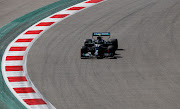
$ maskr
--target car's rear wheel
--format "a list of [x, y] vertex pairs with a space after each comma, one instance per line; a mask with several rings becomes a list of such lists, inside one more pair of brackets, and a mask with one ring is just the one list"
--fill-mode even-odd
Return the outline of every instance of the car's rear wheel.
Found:
[[88, 45], [92, 44], [92, 39], [86, 39], [84, 42], [84, 46], [90, 46]]
[[111, 39], [110, 41], [115, 48], [116, 51], [118, 48], [118, 40], [116, 39]]

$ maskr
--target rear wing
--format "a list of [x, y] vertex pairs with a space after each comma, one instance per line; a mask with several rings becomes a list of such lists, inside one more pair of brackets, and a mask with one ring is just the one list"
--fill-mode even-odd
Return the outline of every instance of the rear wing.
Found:
[[93, 36], [110, 36], [110, 32], [95, 32], [94, 31]]
[[95, 36], [109, 36], [110, 39], [110, 32], [95, 32], [92, 34], [92, 38]]

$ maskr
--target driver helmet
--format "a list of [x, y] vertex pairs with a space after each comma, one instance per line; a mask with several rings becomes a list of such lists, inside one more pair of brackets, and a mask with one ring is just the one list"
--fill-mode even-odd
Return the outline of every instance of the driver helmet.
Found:
[[102, 44], [103, 42], [102, 37], [100, 36], [97, 37], [97, 42], [98, 44]]
[[102, 40], [102, 38], [103, 37], [99, 36], [98, 35], [97, 40]]

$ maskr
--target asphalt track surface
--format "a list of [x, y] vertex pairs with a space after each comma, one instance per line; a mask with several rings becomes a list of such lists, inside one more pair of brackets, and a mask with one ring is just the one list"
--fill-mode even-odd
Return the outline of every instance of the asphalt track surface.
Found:
[[10, 22], [30, 12], [47, 5], [55, 2], [59, 0], [0, 0], [0, 27], [1, 27]]
[[[30, 77], [35, 85], [44, 96], [58, 109], [180, 109], [180, 39], [179, 35], [180, 35], [180, 0], [108, 0], [108, 1], [90, 8], [72, 16], [66, 19], [55, 26], [42, 35], [34, 44], [30, 50], [28, 57], [27, 66]], [[117, 38], [119, 41], [119, 51], [117, 51], [118, 57], [117, 59], [80, 59], [80, 48], [83, 44], [83, 40], [91, 37], [92, 32], [96, 32], [107, 31], [111, 32], [113, 38]]]

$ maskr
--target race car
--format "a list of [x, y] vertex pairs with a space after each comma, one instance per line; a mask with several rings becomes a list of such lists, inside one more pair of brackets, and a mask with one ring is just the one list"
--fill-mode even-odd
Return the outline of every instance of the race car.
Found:
[[[94, 32], [92, 35], [92, 39], [87, 39], [84, 41], [84, 45], [81, 48], [81, 59], [86, 58], [96, 57], [97, 59], [101, 59], [107, 57], [113, 57], [115, 56], [115, 52], [118, 48], [118, 40], [116, 39], [110, 39], [110, 32]], [[102, 38], [104, 38], [106, 37], [109, 39], [105, 40]], [[94, 38], [95, 36], [96, 38], [96, 39]]]

